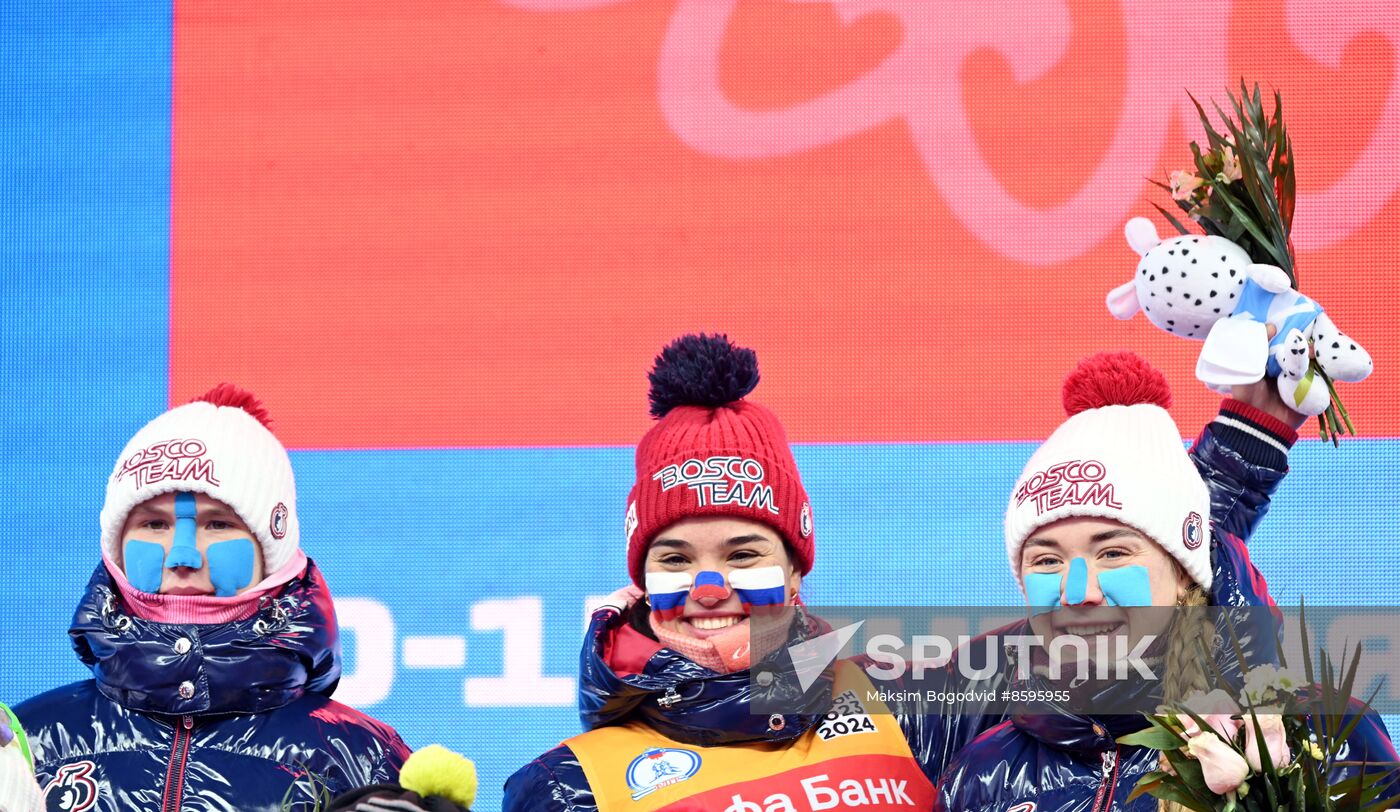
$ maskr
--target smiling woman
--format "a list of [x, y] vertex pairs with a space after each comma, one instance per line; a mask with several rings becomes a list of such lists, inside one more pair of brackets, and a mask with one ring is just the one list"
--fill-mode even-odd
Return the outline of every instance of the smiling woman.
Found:
[[[1208, 688], [1207, 670], [1224, 686], [1237, 688], [1243, 680], [1237, 649], [1253, 666], [1271, 662], [1277, 647], [1271, 624], [1245, 630], [1189, 608], [1210, 605], [1273, 605], [1241, 542], [1229, 526], [1212, 531], [1211, 492], [1167, 411], [1171, 397], [1163, 375], [1130, 352], [1097, 355], [1080, 364], [1066, 380], [1063, 399], [1069, 418], [1032, 454], [1010, 496], [1004, 521], [1008, 561], [1025, 594], [1032, 629], [1047, 643], [1031, 652], [1031, 673], [1016, 686], [1041, 697], [1061, 688], [1055, 701], [1033, 702], [1016, 708], [1009, 722], [988, 730], [961, 751], [940, 779], [936, 810], [1038, 809], [1044, 812], [1110, 809], [1156, 812], [1160, 802], [1151, 796], [1128, 798], [1139, 779], [1158, 768], [1158, 750], [1121, 743], [1120, 738], [1147, 727], [1146, 718], [1116, 708], [1190, 704]], [[1374, 715], [1362, 720], [1350, 741], [1352, 756], [1374, 763], [1396, 759], [1384, 726]], [[1108, 677], [1104, 654], [1114, 645], [1132, 647], [1161, 679]], [[1097, 669], [1062, 670], [1066, 659], [1082, 665], [1098, 658]], [[1270, 391], [1266, 380], [1239, 395], [1253, 397]], [[1297, 425], [1303, 417], [1284, 414]]]
[[[721, 336], [690, 335], [664, 348], [650, 376], [652, 413], [658, 420], [636, 448], [636, 478], [627, 503], [625, 531], [632, 584], [594, 614], [584, 644], [579, 692], [585, 730], [517, 771], [506, 784], [504, 809], [523, 810], [795, 808], [794, 803], [883, 797], [919, 809], [932, 805], [932, 781], [948, 753], [980, 731], [981, 721], [883, 712], [862, 668], [842, 660], [820, 684], [812, 708], [794, 700], [790, 713], [754, 712], [750, 670], [787, 644], [800, 643], [831, 630], [806, 612], [798, 596], [815, 554], [813, 514], [782, 426], [773, 412], [746, 397], [758, 383], [756, 357]], [[768, 613], [781, 622], [753, 622]]]

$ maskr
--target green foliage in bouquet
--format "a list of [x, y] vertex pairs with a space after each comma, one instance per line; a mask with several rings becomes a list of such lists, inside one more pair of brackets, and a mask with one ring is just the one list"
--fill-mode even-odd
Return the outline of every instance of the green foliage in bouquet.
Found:
[[[1282, 120], [1281, 97], [1275, 92], [1273, 113], [1266, 115], [1257, 84], [1251, 94], [1242, 81], [1239, 99], [1227, 92], [1234, 118], [1214, 106], [1227, 134], [1218, 133], [1201, 104], [1192, 97], [1208, 140], [1205, 150], [1195, 141], [1190, 144], [1196, 167], [1195, 173], [1173, 172], [1170, 185], [1159, 183], [1205, 232], [1224, 237], [1242, 246], [1255, 262], [1275, 265], [1285, 270], [1295, 289], [1298, 285], [1290, 236], [1296, 196], [1296, 187], [1291, 144]], [[1182, 234], [1189, 233], [1187, 227], [1161, 206], [1156, 207]]]
[[[1216, 105], [1212, 105], [1226, 132], [1218, 132], [1202, 105], [1192, 95], [1206, 138], [1206, 147], [1191, 141], [1196, 172], [1179, 171], [1171, 173], [1169, 183], [1153, 182], [1169, 192], [1179, 207], [1207, 233], [1224, 237], [1244, 248], [1254, 262], [1274, 265], [1285, 271], [1294, 289], [1299, 288], [1294, 253], [1290, 237], [1296, 198], [1295, 170], [1291, 143], [1282, 119], [1282, 97], [1275, 91], [1272, 112], [1266, 113], [1258, 84], [1251, 91], [1241, 82], [1239, 97], [1226, 93], [1234, 117]], [[1341, 434], [1356, 432], [1328, 374], [1313, 360], [1309, 374], [1326, 385], [1332, 398], [1328, 409], [1318, 417], [1320, 437], [1337, 445]], [[1181, 234], [1192, 233], [1177, 217], [1160, 205], [1153, 204]]]
[[[330, 808], [333, 799], [326, 779], [307, 768], [302, 767], [298, 778], [306, 778], [306, 786], [299, 780], [288, 786], [280, 805], [281, 812], [321, 812]], [[298, 798], [305, 794], [311, 795], [309, 800]]]
[[[1381, 812], [1393, 802], [1376, 799], [1400, 779], [1399, 765], [1344, 761], [1339, 754], [1352, 733], [1370, 709], [1370, 700], [1353, 705], [1351, 698], [1361, 654], [1360, 643], [1349, 657], [1344, 650], [1342, 669], [1323, 650], [1315, 664], [1309, 653], [1305, 619], [1300, 618], [1305, 670], [1303, 678], [1288, 670], [1280, 647], [1279, 654], [1283, 669], [1269, 665], [1248, 669], [1236, 640], [1235, 649], [1246, 682], [1237, 700], [1220, 689], [1188, 698], [1181, 707], [1159, 708], [1156, 714], [1145, 714], [1150, 727], [1117, 740], [1122, 744], [1160, 750], [1162, 767], [1142, 777], [1129, 796], [1129, 801], [1146, 794], [1196, 812]], [[1332, 784], [1332, 772], [1339, 767], [1357, 768], [1352, 776]], [[1198, 640], [1199, 652], [1215, 671], [1214, 661]]]

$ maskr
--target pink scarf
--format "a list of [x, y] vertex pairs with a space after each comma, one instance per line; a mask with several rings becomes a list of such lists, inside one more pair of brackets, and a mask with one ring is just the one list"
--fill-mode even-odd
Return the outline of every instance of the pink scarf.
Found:
[[278, 590], [305, 570], [308, 560], [299, 548], [289, 562], [247, 591], [232, 597], [151, 594], [141, 591], [131, 585], [120, 568], [104, 552], [103, 560], [127, 607], [136, 616], [159, 623], [208, 625], [240, 621], [257, 613], [260, 599]]

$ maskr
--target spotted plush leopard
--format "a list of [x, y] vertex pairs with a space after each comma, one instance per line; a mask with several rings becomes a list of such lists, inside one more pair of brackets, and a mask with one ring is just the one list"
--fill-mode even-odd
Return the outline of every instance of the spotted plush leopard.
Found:
[[1141, 256], [1132, 279], [1108, 293], [1106, 303], [1112, 315], [1126, 320], [1140, 311], [1157, 327], [1172, 334], [1205, 342], [1196, 370], [1197, 377], [1215, 389], [1228, 392], [1231, 385], [1256, 382], [1266, 375], [1277, 377], [1281, 397], [1301, 414], [1317, 415], [1331, 403], [1328, 388], [1310, 373], [1310, 358], [1333, 380], [1352, 382], [1364, 379], [1372, 370], [1371, 356], [1355, 341], [1341, 332], [1316, 302], [1292, 289], [1287, 273], [1275, 266], [1253, 262], [1244, 248], [1225, 238], [1212, 235], [1182, 235], [1159, 240], [1154, 224], [1144, 218], [1132, 218], [1124, 228], [1128, 244]]

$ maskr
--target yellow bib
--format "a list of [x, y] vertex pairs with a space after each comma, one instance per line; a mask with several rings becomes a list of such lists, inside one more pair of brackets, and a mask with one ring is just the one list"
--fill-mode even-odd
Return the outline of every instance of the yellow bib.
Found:
[[796, 740], [710, 747], [693, 746], [673, 741], [640, 722], [596, 729], [565, 741], [580, 762], [601, 812], [613, 810], [683, 812], [803, 812], [852, 808], [884, 812], [931, 809], [934, 789], [923, 773], [894, 717], [885, 710], [868, 678], [858, 666], [844, 660], [836, 665], [833, 710], [818, 724]]

